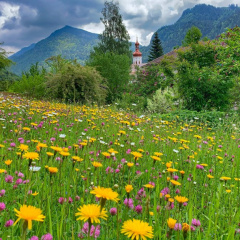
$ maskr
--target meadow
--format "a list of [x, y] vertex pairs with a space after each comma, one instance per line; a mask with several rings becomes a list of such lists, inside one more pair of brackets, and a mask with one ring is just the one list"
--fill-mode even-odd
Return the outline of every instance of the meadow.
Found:
[[62, 240], [79, 239], [116, 239], [120, 240], [131, 239], [237, 239], [240, 234], [239, 190], [240, 172], [240, 145], [239, 122], [231, 118], [216, 119], [214, 123], [195, 118], [185, 121], [177, 116], [171, 119], [163, 119], [159, 116], [148, 116], [117, 110], [112, 106], [105, 107], [72, 105], [27, 99], [17, 95], [0, 95], [0, 239]]

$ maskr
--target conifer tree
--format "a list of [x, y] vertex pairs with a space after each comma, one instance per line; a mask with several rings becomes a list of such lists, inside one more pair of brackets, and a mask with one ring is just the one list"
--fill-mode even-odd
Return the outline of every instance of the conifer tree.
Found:
[[163, 49], [161, 44], [161, 40], [159, 39], [158, 34], [159, 33], [155, 32], [153, 40], [151, 46], [150, 53], [148, 57], [148, 62], [149, 62], [163, 55]]

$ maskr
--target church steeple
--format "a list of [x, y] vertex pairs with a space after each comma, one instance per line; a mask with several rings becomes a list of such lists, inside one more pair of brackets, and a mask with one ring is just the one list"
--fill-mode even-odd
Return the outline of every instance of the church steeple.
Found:
[[140, 66], [142, 63], [142, 54], [139, 50], [139, 47], [138, 38], [136, 38], [135, 48], [135, 52], [133, 54], [133, 64], [136, 65]]

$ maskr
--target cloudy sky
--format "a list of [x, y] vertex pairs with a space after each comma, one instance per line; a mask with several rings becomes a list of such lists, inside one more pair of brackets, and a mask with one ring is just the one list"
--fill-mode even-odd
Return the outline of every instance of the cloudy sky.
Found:
[[[4, 42], [3, 47], [9, 51], [16, 52], [22, 48], [49, 36], [54, 31], [67, 25], [74, 27], [81, 28], [90, 32], [101, 33], [104, 28], [100, 20], [102, 8], [103, 9], [105, 0], [0, 0], [0, 42]], [[239, 0], [119, 0], [120, 12], [123, 16], [124, 22], [130, 35], [132, 41], [135, 41], [137, 35], [141, 45], [148, 45], [151, 37], [154, 32], [162, 26], [172, 24], [180, 17], [183, 11], [188, 8], [192, 8], [194, 5], [202, 3], [209, 4], [219, 7], [226, 6], [239, 3]]]

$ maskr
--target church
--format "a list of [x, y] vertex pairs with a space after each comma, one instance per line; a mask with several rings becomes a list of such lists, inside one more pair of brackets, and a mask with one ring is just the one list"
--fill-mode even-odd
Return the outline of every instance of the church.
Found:
[[135, 51], [133, 53], [133, 62], [131, 68], [131, 74], [135, 74], [137, 69], [137, 67], [142, 67], [142, 66], [146, 64], [144, 63], [142, 63], [142, 54], [139, 49], [139, 43], [137, 38], [136, 40], [135, 47]]

